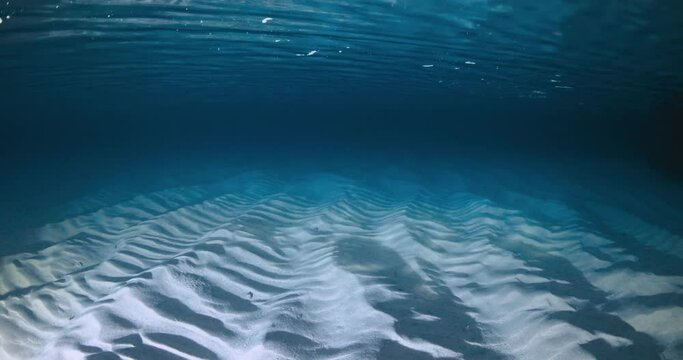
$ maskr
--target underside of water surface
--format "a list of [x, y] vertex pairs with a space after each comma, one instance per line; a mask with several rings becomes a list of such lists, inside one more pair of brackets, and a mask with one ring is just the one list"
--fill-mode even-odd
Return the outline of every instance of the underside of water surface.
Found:
[[191, 0], [13, 0], [0, 2], [0, 359], [142, 359], [683, 359], [683, 4], [673, 0], [519, 0], [265, 0], [243, 1]]

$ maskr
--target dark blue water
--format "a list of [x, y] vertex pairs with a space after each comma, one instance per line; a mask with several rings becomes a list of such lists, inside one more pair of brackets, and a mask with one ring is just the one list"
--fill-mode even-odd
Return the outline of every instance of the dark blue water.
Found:
[[683, 4], [675, 0], [643, 1], [361, 0], [357, 1], [11, 0], [0, 5], [0, 359], [407, 359], [440, 358], [491, 359], [679, 359], [683, 353]]

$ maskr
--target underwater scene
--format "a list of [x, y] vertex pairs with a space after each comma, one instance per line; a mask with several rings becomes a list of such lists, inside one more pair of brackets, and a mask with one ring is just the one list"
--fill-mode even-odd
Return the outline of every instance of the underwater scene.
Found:
[[29, 359], [683, 359], [683, 2], [676, 0], [4, 0], [0, 2], [0, 360]]

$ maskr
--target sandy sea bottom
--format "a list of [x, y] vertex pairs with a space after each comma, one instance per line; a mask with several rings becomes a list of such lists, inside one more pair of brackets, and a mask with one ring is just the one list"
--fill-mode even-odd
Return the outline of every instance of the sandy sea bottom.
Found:
[[274, 168], [202, 168], [191, 180], [169, 177], [142, 191], [133, 184], [104, 186], [60, 205], [60, 215], [39, 226], [6, 232], [1, 241], [17, 251], [0, 251], [0, 359], [420, 359], [424, 358], [615, 359], [683, 358], [683, 256], [681, 187], [639, 167], [577, 167], [538, 163], [521, 165], [503, 163], [424, 167], [420, 170], [398, 167], [278, 170]]

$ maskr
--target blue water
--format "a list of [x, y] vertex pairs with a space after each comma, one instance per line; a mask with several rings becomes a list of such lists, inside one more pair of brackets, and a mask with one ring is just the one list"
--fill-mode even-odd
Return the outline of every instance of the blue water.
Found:
[[683, 359], [683, 4], [675, 0], [644, 1], [361, 0], [357, 1], [9, 0], [0, 5], [0, 359]]

